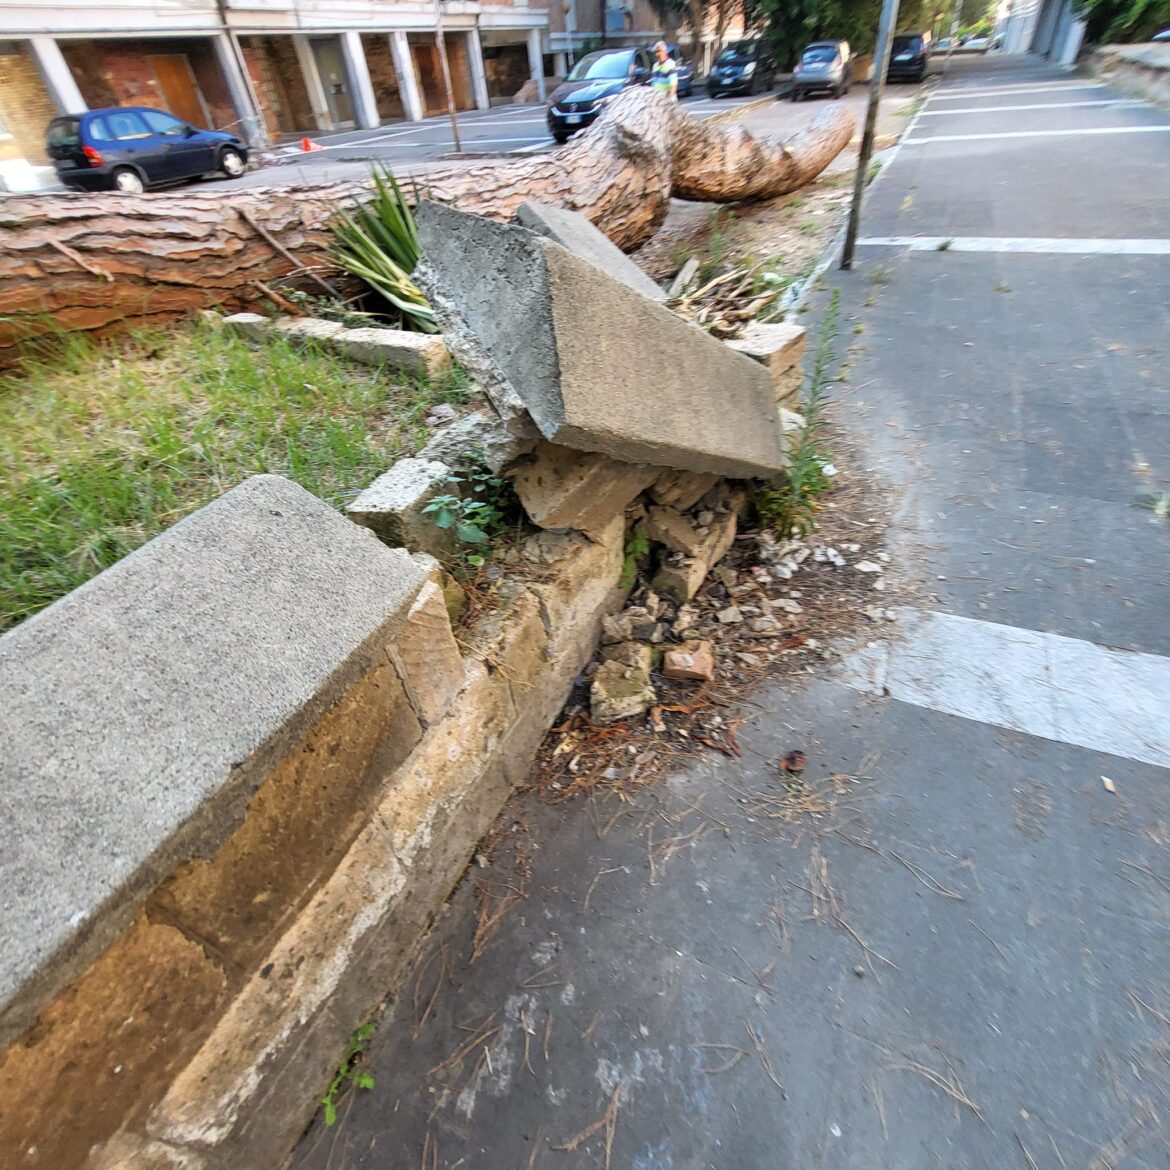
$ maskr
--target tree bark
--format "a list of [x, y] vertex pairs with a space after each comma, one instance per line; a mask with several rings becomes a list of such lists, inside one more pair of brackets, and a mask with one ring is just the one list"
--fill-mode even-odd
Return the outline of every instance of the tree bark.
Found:
[[[318, 186], [175, 192], [138, 196], [116, 194], [16, 197], [0, 202], [0, 362], [23, 341], [59, 331], [107, 332], [126, 324], [160, 323], [212, 305], [236, 312], [264, 299], [257, 285], [276, 282], [320, 293], [319, 284], [294, 265], [288, 252], [318, 278], [339, 284], [344, 280], [330, 257], [330, 223], [339, 205], [367, 196], [368, 183], [358, 182]], [[806, 185], [848, 144], [854, 130], [853, 116], [838, 106], [826, 107], [808, 128], [785, 142], [758, 140], [741, 126], [697, 121], [667, 97], [639, 89], [624, 92], [589, 130], [552, 154], [435, 170], [420, 181], [425, 196], [497, 219], [511, 219], [522, 200], [532, 199], [582, 212], [624, 250], [632, 250], [649, 238], [665, 217], [671, 198], [727, 202], [774, 197]]]

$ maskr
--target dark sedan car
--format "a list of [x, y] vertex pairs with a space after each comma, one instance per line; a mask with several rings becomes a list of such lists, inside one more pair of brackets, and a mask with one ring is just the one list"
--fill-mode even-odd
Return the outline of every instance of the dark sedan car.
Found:
[[195, 128], [164, 111], [147, 107], [116, 107], [56, 118], [48, 125], [47, 150], [61, 181], [70, 188], [81, 190], [110, 189], [136, 194], [151, 186], [169, 184], [215, 172], [234, 178], [244, 171], [249, 150], [243, 141], [230, 133]]
[[591, 53], [579, 59], [566, 80], [552, 92], [547, 114], [549, 128], [557, 143], [563, 143], [575, 132], [593, 123], [607, 103], [628, 87], [648, 84], [651, 77], [651, 57], [644, 48], [604, 50]]
[[891, 48], [887, 77], [891, 79], [903, 78], [921, 82], [926, 76], [930, 54], [934, 51], [930, 32], [899, 34], [894, 37]]
[[758, 40], [745, 40], [729, 44], [716, 58], [707, 81], [708, 94], [714, 99], [724, 94], [754, 94], [772, 89], [774, 82], [774, 65], [771, 53], [763, 42]]

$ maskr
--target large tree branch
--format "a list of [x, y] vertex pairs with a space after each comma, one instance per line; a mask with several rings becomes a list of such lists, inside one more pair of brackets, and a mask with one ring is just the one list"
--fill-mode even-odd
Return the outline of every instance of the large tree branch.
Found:
[[[339, 205], [368, 195], [368, 183], [313, 186], [180, 191], [139, 196], [112, 194], [18, 197], [0, 202], [0, 360], [22, 339], [59, 329], [104, 332], [124, 324], [166, 320], [212, 304], [238, 310], [262, 297], [254, 283], [281, 280], [313, 290], [314, 284], [288, 258], [287, 252], [327, 280], [335, 277], [329, 225]], [[522, 200], [533, 199], [582, 212], [623, 249], [632, 250], [650, 237], [665, 217], [670, 197], [725, 202], [767, 198], [793, 191], [814, 178], [851, 139], [854, 118], [839, 106], [826, 107], [807, 129], [784, 142], [759, 140], [740, 126], [699, 122], [667, 97], [639, 89], [622, 93], [588, 131], [554, 153], [470, 166], [459, 164], [427, 174], [424, 184], [429, 197], [498, 219], [511, 219]]]

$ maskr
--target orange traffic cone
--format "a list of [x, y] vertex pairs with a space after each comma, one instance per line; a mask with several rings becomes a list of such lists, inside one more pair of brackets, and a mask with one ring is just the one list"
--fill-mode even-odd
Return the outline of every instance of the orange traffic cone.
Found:
[[319, 151], [325, 149], [322, 145], [314, 141], [307, 137], [303, 137], [301, 141], [301, 148], [303, 152]]

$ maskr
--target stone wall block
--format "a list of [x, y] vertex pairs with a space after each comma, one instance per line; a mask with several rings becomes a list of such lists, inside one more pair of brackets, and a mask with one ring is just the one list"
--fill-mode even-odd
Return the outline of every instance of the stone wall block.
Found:
[[415, 376], [431, 378], [440, 375], [451, 367], [451, 354], [443, 338], [439, 335], [372, 327], [345, 329], [340, 327], [332, 336], [333, 347], [343, 356], [363, 364], [391, 369]]
[[416, 715], [426, 727], [434, 724], [443, 716], [463, 681], [463, 662], [453, 632], [443, 591], [434, 581], [427, 581], [409, 612], [406, 623], [390, 650], [391, 659], [402, 679]]
[[602, 530], [656, 478], [660, 469], [625, 463], [600, 454], [584, 453], [541, 441], [533, 454], [513, 470], [511, 477], [521, 502], [533, 523], [548, 529], [574, 529], [592, 534]]
[[453, 529], [440, 529], [423, 509], [437, 496], [458, 493], [450, 481], [451, 469], [443, 463], [416, 458], [406, 458], [399, 460], [352, 501], [347, 508], [348, 515], [359, 524], [372, 530], [387, 545], [431, 553], [440, 559], [449, 558], [458, 544]]

